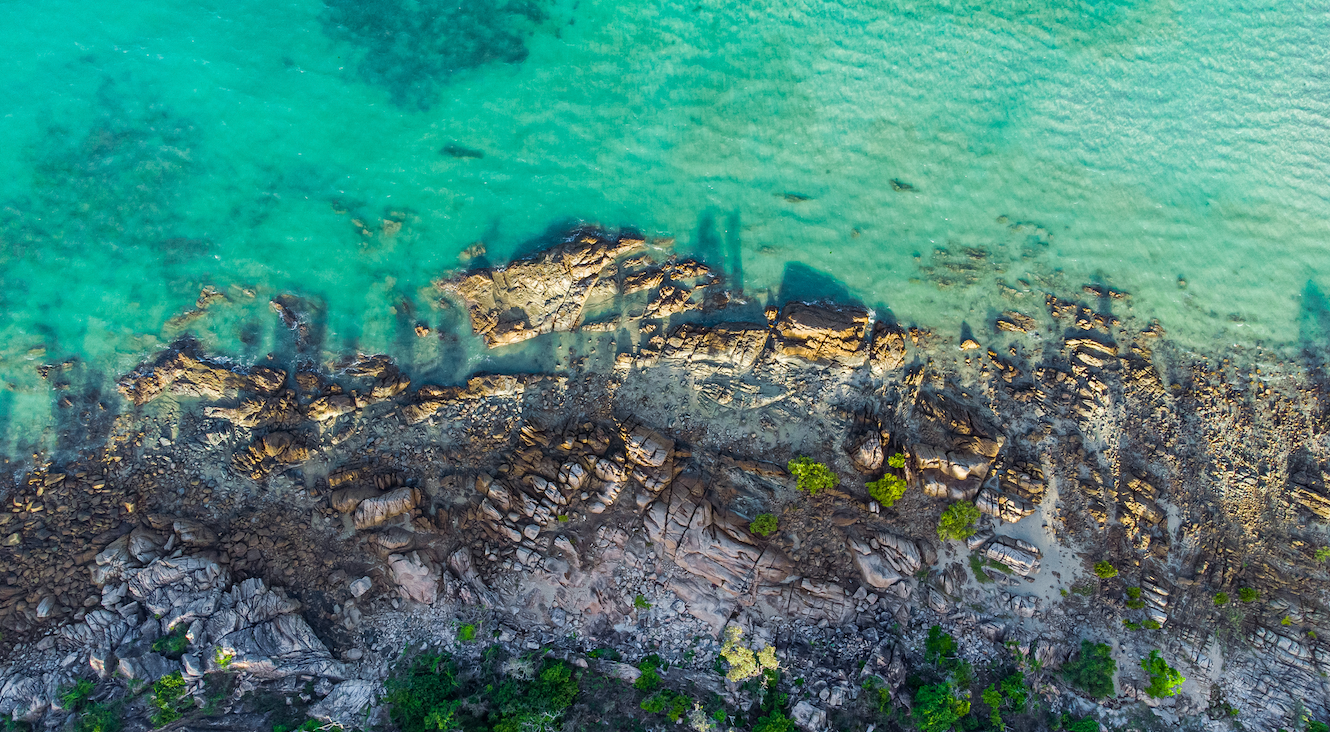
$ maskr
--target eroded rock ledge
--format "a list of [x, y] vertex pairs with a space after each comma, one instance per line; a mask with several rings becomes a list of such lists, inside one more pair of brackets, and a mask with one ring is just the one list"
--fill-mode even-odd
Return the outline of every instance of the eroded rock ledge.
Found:
[[[1251, 728], [1288, 727], [1299, 710], [1326, 715], [1326, 565], [1315, 557], [1327, 541], [1330, 449], [1320, 405], [1327, 397], [1291, 366], [1280, 382], [1259, 382], [1222, 365], [1163, 361], [1158, 329], [1099, 312], [1068, 293], [1046, 293], [1043, 311], [1003, 311], [981, 335], [990, 346], [954, 348], [853, 306], [801, 303], [734, 309], [723, 279], [696, 261], [663, 259], [642, 239], [580, 229], [563, 246], [505, 266], [438, 281], [438, 292], [467, 309], [474, 333], [495, 350], [552, 332], [617, 333], [612, 370], [593, 374], [570, 362], [549, 374], [478, 374], [457, 385], [418, 385], [386, 355], [359, 355], [325, 365], [233, 366], [182, 344], [126, 376], [119, 385], [129, 407], [95, 455], [27, 473], [0, 515], [0, 627], [4, 628], [0, 713], [53, 730], [68, 722], [57, 692], [77, 677], [96, 678], [106, 699], [178, 670], [202, 705], [222, 677], [230, 691], [200, 714], [211, 728], [257, 729], [272, 722], [259, 699], [272, 693], [313, 717], [355, 726], [384, 720], [375, 698], [399, 651], [409, 643], [476, 655], [455, 630], [470, 623], [514, 654], [541, 647], [614, 678], [635, 678], [636, 669], [586, 656], [608, 646], [633, 661], [653, 651], [677, 666], [667, 681], [742, 708], [752, 697], [714, 672], [722, 628], [733, 623], [777, 649], [806, 729], [872, 723], [875, 704], [860, 696], [864, 676], [878, 675], [895, 704], [909, 705], [906, 676], [924, 665], [922, 634], [935, 623], [960, 638], [962, 656], [976, 664], [1010, 662], [1013, 647], [1042, 665], [1028, 671], [1049, 709], [1094, 715], [1110, 725], [1147, 713], [1163, 727], [1225, 728], [1216, 709], [1236, 708]], [[1090, 701], [1055, 672], [1084, 639], [1111, 642], [1121, 673], [1114, 698]], [[1163, 703], [1145, 696], [1138, 660], [1156, 647], [1190, 679], [1180, 695]], [[813, 496], [799, 491], [784, 465], [803, 454], [829, 465], [840, 483]], [[965, 543], [938, 539], [938, 515], [955, 502], [972, 503], [984, 517]], [[872, 500], [866, 484], [889, 473], [905, 481], [905, 496], [889, 507]], [[777, 532], [757, 536], [748, 525], [763, 512], [778, 518]], [[1256, 589], [1254, 602], [1217, 607], [1214, 596]], [[168, 634], [183, 635], [182, 653], [154, 651]], [[1120, 574], [1100, 580], [1091, 567], [1109, 561]], [[133, 724], [143, 716], [142, 700], [125, 706]]]

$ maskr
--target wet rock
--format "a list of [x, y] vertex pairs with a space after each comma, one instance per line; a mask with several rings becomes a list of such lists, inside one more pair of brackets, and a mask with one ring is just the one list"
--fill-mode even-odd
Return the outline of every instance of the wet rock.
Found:
[[519, 260], [501, 268], [472, 271], [434, 284], [441, 292], [462, 302], [471, 316], [473, 332], [491, 348], [523, 341], [544, 333], [573, 330], [581, 320], [583, 307], [602, 273], [619, 257], [642, 248], [644, 240], [628, 237], [609, 238], [597, 232], [579, 232], [572, 241], [528, 259]]
[[275, 394], [285, 381], [285, 372], [263, 367], [255, 367], [246, 371], [233, 370], [222, 365], [207, 362], [181, 351], [173, 349], [162, 354], [153, 363], [143, 365], [122, 379], [118, 385], [122, 394], [136, 405], [145, 404], [164, 393], [218, 399], [241, 392], [254, 392], [265, 395]]
[[468, 381], [465, 387], [451, 387], [423, 386], [415, 395], [416, 402], [402, 407], [402, 417], [407, 424], [415, 424], [425, 420], [452, 404], [473, 402], [478, 400], [502, 397], [520, 397], [529, 383], [539, 377], [521, 377], [497, 375], [474, 377]]

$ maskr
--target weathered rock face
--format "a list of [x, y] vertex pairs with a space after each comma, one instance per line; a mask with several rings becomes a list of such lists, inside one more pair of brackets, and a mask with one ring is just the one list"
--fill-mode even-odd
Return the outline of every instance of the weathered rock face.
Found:
[[1023, 541], [1006, 537], [1000, 537], [987, 545], [982, 552], [986, 558], [1003, 564], [1020, 576], [1028, 576], [1039, 571], [1040, 564], [1040, 550], [1033, 545]]
[[262, 367], [254, 367], [245, 371], [234, 370], [221, 365], [206, 362], [179, 350], [171, 350], [151, 364], [143, 366], [123, 378], [119, 383], [121, 393], [137, 405], [142, 405], [165, 393], [187, 396], [220, 399], [241, 392], [252, 392], [268, 396], [276, 394], [286, 379], [284, 371]]
[[431, 605], [437, 600], [440, 576], [438, 568], [421, 558], [417, 551], [407, 555], [392, 554], [387, 561], [393, 582], [397, 585], [399, 592], [404, 599]]
[[288, 389], [270, 398], [253, 397], [242, 400], [239, 406], [233, 408], [221, 407], [208, 407], [204, 409], [205, 416], [229, 421], [239, 426], [252, 429], [267, 428], [293, 428], [303, 421], [295, 391]]
[[416, 424], [429, 418], [450, 404], [497, 397], [520, 397], [531, 379], [521, 377], [494, 375], [475, 377], [469, 380], [465, 387], [449, 387], [423, 386], [416, 394], [416, 402], [402, 407], [402, 418], [409, 424]]
[[874, 376], [881, 378], [893, 372], [900, 370], [905, 364], [906, 350], [904, 333], [897, 327], [878, 320], [874, 325], [872, 333], [871, 358], [870, 367]]
[[814, 362], [834, 363], [842, 366], [855, 367], [865, 364], [868, 355], [865, 346], [866, 331], [870, 320], [867, 311], [853, 308], [834, 308], [798, 303], [786, 305], [775, 325], [776, 339], [776, 353], [781, 356], [797, 358]]
[[421, 503], [422, 496], [419, 490], [412, 488], [400, 488], [384, 494], [360, 501], [355, 510], [354, 521], [356, 528], [360, 530], [376, 527], [396, 516], [410, 512]]
[[257, 439], [246, 448], [238, 451], [233, 455], [232, 466], [235, 470], [256, 480], [264, 478], [281, 469], [301, 463], [308, 459], [308, 449], [289, 432], [272, 432]]
[[920, 416], [932, 423], [928, 442], [913, 443], [908, 450], [907, 479], [919, 485], [927, 496], [955, 500], [975, 500], [1006, 438], [980, 423], [978, 419], [961, 405], [940, 397], [919, 400], [915, 408]]
[[440, 291], [463, 302], [471, 317], [473, 332], [493, 347], [520, 342], [544, 333], [573, 330], [581, 320], [584, 304], [603, 273], [618, 257], [641, 249], [645, 240], [628, 237], [607, 238], [595, 233], [584, 233], [568, 244], [545, 252], [531, 259], [520, 260], [502, 268], [477, 271], [435, 283]]

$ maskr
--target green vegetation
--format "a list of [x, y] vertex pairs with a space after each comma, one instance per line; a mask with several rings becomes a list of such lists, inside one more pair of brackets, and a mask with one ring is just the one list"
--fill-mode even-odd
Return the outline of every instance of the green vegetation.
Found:
[[188, 649], [189, 641], [186, 636], [187, 630], [182, 624], [175, 627], [170, 633], [159, 637], [152, 642], [151, 650], [173, 659], [178, 660]]
[[642, 594], [637, 594], [634, 598], [633, 604], [636, 609], [641, 610], [646, 610], [651, 608], [652, 604], [648, 602]]
[[233, 652], [227, 651], [218, 646], [214, 648], [214, 659], [218, 667], [225, 669], [229, 667], [233, 661], [235, 656]]
[[153, 685], [153, 697], [150, 702], [151, 706], [155, 711], [151, 714], [151, 722], [154, 727], [160, 727], [181, 718], [184, 712], [193, 706], [192, 702], [186, 694], [186, 685], [181, 673], [178, 671], [158, 679]]
[[773, 710], [770, 714], [758, 718], [753, 727], [753, 732], [794, 732], [795, 728], [794, 722], [786, 717], [780, 710]]
[[1259, 597], [1259, 593], [1257, 590], [1247, 587], [1239, 589], [1238, 594], [1238, 599], [1244, 603], [1255, 602]]
[[726, 630], [720, 654], [729, 667], [725, 675], [729, 681], [738, 682], [774, 671], [779, 667], [775, 654], [775, 647], [768, 645], [756, 652], [742, 644], [742, 631], [738, 626], [730, 625]]
[[968, 560], [973, 574], [975, 578], [979, 583], [984, 584], [993, 582], [993, 579], [982, 569], [987, 565], [987, 560], [976, 554], [971, 554]]
[[[120, 715], [119, 704], [104, 704], [90, 701], [90, 697], [95, 689], [95, 683], [87, 679], [79, 679], [73, 685], [62, 688], [58, 694], [62, 708], [78, 714], [72, 732], [119, 732], [123, 725]], [[8, 727], [0, 727], [0, 729], [11, 729]]]
[[944, 665], [956, 657], [957, 647], [954, 637], [943, 631], [940, 626], [934, 625], [930, 629], [925, 642], [925, 662]]
[[459, 627], [457, 633], [457, 639], [462, 642], [471, 642], [475, 639], [477, 630], [475, 624], [464, 624]]
[[995, 685], [991, 684], [981, 693], [981, 700], [989, 707], [990, 711], [989, 717], [991, 725], [995, 728], [999, 729], [1003, 728], [1004, 724], [1001, 714], [1002, 698], [1001, 693], [997, 690]]
[[1145, 608], [1145, 601], [1138, 599], [1131, 599], [1126, 602], [1126, 608], [1137, 610]]
[[1102, 579], [1110, 579], [1118, 576], [1118, 570], [1112, 564], [1105, 560], [1101, 560], [1095, 564], [1094, 571], [1097, 576]]
[[937, 535], [943, 540], [963, 540], [973, 535], [977, 530], [974, 523], [979, 520], [981, 514], [975, 506], [968, 502], [961, 501], [954, 503], [943, 512], [939, 519], [937, 527]]
[[94, 683], [87, 679], [79, 679], [71, 686], [60, 688], [59, 697], [62, 708], [69, 710], [76, 710], [82, 707], [95, 689]]
[[902, 469], [905, 467], [906, 457], [903, 453], [897, 452], [887, 458], [887, 464], [891, 467], [897, 469]]
[[275, 732], [340, 732], [343, 728], [339, 725], [332, 723], [326, 723], [313, 719], [309, 719], [296, 727], [289, 727], [284, 724], [277, 724], [273, 726], [272, 731]]
[[1139, 587], [1129, 587], [1126, 589], [1126, 593], [1130, 599], [1135, 600], [1139, 600], [1142, 595], [1142, 589]]
[[587, 654], [589, 657], [597, 659], [605, 659], [618, 662], [622, 658], [621, 654], [615, 649], [606, 647], [602, 647], [594, 650]]
[[770, 513], [761, 513], [749, 525], [750, 532], [759, 536], [766, 537], [776, 532], [778, 527], [778, 522], [776, 516]]
[[945, 681], [941, 683], [923, 685], [914, 693], [912, 718], [920, 732], [944, 732], [950, 729], [970, 711], [970, 702], [956, 697], [953, 693], [951, 685]]
[[[571, 667], [561, 661], [545, 660], [531, 680], [482, 673], [482, 678], [463, 678], [450, 655], [425, 651], [399, 666], [385, 683], [385, 702], [390, 705], [390, 719], [403, 732], [424, 732], [428, 730], [449, 730], [461, 728], [497, 732], [553, 732], [580, 689]], [[497, 656], [487, 651], [486, 655], [490, 666]]]
[[665, 713], [672, 723], [680, 721], [693, 705], [693, 700], [688, 696], [676, 693], [666, 689], [659, 692], [653, 696], [643, 700], [640, 705], [641, 709], [653, 713]]
[[906, 481], [900, 477], [889, 473], [882, 476], [879, 480], [866, 483], [870, 497], [884, 507], [892, 507], [896, 501], [900, 499], [906, 491], [907, 487]]
[[647, 693], [654, 691], [660, 687], [662, 679], [658, 671], [660, 660], [657, 655], [652, 654], [640, 661], [637, 667], [641, 673], [639, 677], [633, 684], [634, 688]]
[[1099, 732], [1100, 726], [1097, 720], [1091, 717], [1074, 718], [1069, 714], [1063, 713], [1061, 717], [1061, 729], [1065, 732]]
[[1095, 698], [1111, 697], [1115, 692], [1113, 677], [1116, 671], [1116, 662], [1111, 656], [1111, 648], [1106, 644], [1095, 644], [1083, 639], [1079, 659], [1064, 665], [1063, 672], [1069, 682], [1085, 691]]
[[1330, 726], [1323, 722], [1315, 721], [1309, 721], [1305, 732], [1330, 732]]
[[1160, 655], [1158, 650], [1153, 650], [1149, 656], [1141, 661], [1141, 667], [1150, 675], [1150, 683], [1145, 690], [1148, 695], [1154, 698], [1173, 697], [1176, 693], [1176, 688], [1186, 680], [1180, 673], [1168, 665]]
[[1222, 606], [1228, 604], [1230, 597], [1226, 592], [1221, 591], [1215, 594], [1213, 602], [1217, 606]]
[[800, 457], [789, 462], [787, 466], [790, 473], [796, 478], [798, 490], [807, 492], [812, 497], [820, 491], [835, 488], [839, 483], [839, 477], [824, 464], [818, 463], [807, 457]]
[[1330, 559], [1330, 547], [1322, 547], [1315, 550], [1315, 559], [1319, 562], [1323, 562]]

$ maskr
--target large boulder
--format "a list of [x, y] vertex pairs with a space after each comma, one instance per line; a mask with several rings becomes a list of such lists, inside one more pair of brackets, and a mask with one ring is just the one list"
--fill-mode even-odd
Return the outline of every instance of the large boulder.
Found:
[[571, 331], [580, 323], [585, 303], [604, 271], [619, 257], [644, 247], [645, 240], [626, 236], [611, 239], [596, 232], [579, 232], [574, 240], [526, 259], [516, 261], [504, 267], [472, 271], [434, 284], [444, 295], [461, 301], [471, 316], [473, 332], [491, 348], [520, 342], [545, 333]]
[[791, 303], [786, 305], [775, 325], [776, 339], [776, 353], [781, 357], [801, 359], [805, 361], [836, 364], [851, 367], [863, 365], [867, 359], [865, 344], [866, 331], [870, 320], [868, 312], [858, 308], [836, 308], [800, 303]]
[[179, 350], [169, 350], [151, 364], [144, 364], [120, 380], [118, 385], [122, 394], [136, 405], [142, 405], [165, 393], [187, 396], [219, 399], [241, 392], [253, 392], [269, 396], [275, 394], [285, 382], [285, 371], [256, 366], [249, 369], [234, 369], [225, 365], [207, 362]]

